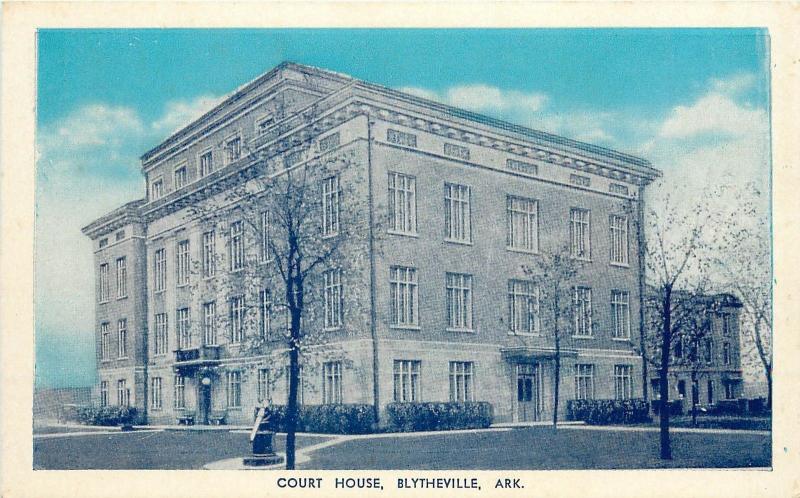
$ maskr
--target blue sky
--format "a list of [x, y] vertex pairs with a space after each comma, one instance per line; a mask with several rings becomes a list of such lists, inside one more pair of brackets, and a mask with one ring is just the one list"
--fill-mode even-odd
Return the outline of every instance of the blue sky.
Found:
[[768, 189], [769, 151], [768, 39], [766, 31], [753, 29], [687, 30], [607, 30], [585, 29], [519, 30], [42, 30], [38, 36], [36, 287], [36, 353], [38, 385], [87, 385], [94, 381], [92, 246], [80, 233], [80, 227], [109, 210], [145, 193], [137, 157], [233, 90], [285, 60], [319, 66], [540, 129], [642, 155], [666, 172], [662, 190], [680, 192], [687, 200], [720, 183], [735, 187], [751, 180]]

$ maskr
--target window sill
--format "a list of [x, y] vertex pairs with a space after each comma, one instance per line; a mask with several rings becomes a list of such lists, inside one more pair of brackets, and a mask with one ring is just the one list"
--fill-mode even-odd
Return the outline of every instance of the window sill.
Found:
[[100, 359], [101, 363], [107, 364], [112, 362], [112, 360], [110, 359]]
[[614, 341], [621, 342], [630, 342], [631, 340], [631, 338], [622, 338], [612, 337], [613, 342]]
[[342, 330], [343, 327], [341, 326], [333, 326], [329, 327], [323, 327], [323, 332], [333, 332], [337, 331]]
[[510, 246], [506, 246], [506, 250], [510, 252], [518, 253], [522, 254], [537, 255], [539, 254], [539, 251], [530, 249], [518, 248]]
[[326, 240], [334, 238], [338, 236], [339, 234], [339, 232], [337, 231], [335, 232], [330, 233], [326, 234], [323, 234], [321, 238], [322, 240]]
[[178, 289], [180, 289], [185, 288], [189, 286], [189, 285], [188, 281], [187, 283], [180, 284], [175, 287]]
[[390, 235], [403, 236], [407, 237], [418, 238], [419, 236], [420, 235], [416, 232], [406, 232], [395, 230], [390, 229], [386, 231]]
[[446, 238], [445, 237], [444, 242], [458, 245], [471, 246], [474, 244], [471, 240], [464, 240], [456, 239]]
[[629, 263], [610, 262], [609, 265], [613, 267], [624, 269], [629, 269], [630, 267]]
[[540, 333], [536, 332], [524, 332], [510, 331], [509, 330], [508, 335], [514, 336], [535, 337], [540, 337], [541, 335]]
[[448, 327], [445, 329], [447, 332], [462, 333], [476, 333], [476, 329], [462, 328], [452, 328]]
[[126, 299], [129, 297], [126, 295], [122, 296], [119, 296], [115, 299], [119, 300], [117, 301]]
[[208, 281], [212, 280], [217, 276], [214, 274], [206, 276], [203, 277], [203, 281]]
[[126, 360], [130, 359], [128, 358], [130, 357], [124, 356], [122, 357], [117, 357], [117, 361]]
[[401, 325], [397, 324], [399, 325], [390, 325], [389, 328], [395, 330], [404, 330], [421, 331], [421, 327], [418, 325]]
[[164, 294], [166, 290], [167, 289], [159, 289], [161, 290], [156, 290], [155, 289], [154, 294], [158, 295], [160, 294]]
[[242, 267], [234, 269], [231, 269], [230, 272], [231, 273], [235, 274], [243, 272], [245, 268], [242, 265]]
[[109, 302], [109, 300], [102, 300], [97, 303], [99, 304], [108, 304]]
[[592, 335], [572, 335], [571, 337], [574, 339], [588, 339], [592, 340], [596, 339], [596, 337]]
[[226, 411], [236, 411], [238, 412], [242, 410], [242, 407], [240, 406], [228, 406], [230, 407], [226, 407]]
[[592, 261], [591, 257], [580, 257], [572, 255], [571, 254], [571, 258], [574, 260], [589, 263], [593, 262]]

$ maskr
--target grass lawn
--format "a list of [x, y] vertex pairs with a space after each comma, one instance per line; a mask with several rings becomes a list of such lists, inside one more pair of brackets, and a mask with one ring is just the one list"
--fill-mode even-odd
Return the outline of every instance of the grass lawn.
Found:
[[299, 467], [306, 469], [417, 469], [434, 470], [457, 469], [611, 469], [695, 467], [713, 468], [738, 467], [764, 467], [770, 465], [771, 445], [770, 436], [753, 434], [672, 434], [674, 460], [663, 462], [658, 457], [658, 432], [631, 432], [541, 427], [532, 427], [500, 432], [491, 432], [348, 441], [311, 453], [312, 460]]
[[[221, 459], [244, 456], [250, 453], [249, 434], [214, 431], [198, 432], [192, 431], [134, 432], [127, 433], [33, 439], [33, 469], [198, 469], [207, 463]], [[299, 436], [297, 441], [298, 447], [319, 443], [329, 439], [325, 437], [311, 437]], [[275, 451], [284, 452], [285, 437], [279, 434], [275, 439]]]

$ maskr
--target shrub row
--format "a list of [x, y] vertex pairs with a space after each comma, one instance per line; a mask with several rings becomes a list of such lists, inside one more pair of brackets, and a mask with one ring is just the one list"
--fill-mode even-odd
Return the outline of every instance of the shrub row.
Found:
[[[361, 434], [374, 432], [376, 424], [372, 405], [364, 404], [328, 404], [318, 405], [300, 406], [298, 416], [296, 431], [301, 432], [307, 432], [341, 434]], [[266, 408], [265, 415], [266, 422], [262, 424], [262, 428], [276, 432], [286, 432], [287, 409], [285, 405], [272, 405]]]
[[[668, 401], [668, 407], [670, 416], [679, 416], [683, 414], [683, 402], [678, 399]], [[660, 413], [660, 400], [656, 399], [651, 401], [652, 412], [657, 415], [661, 414]]]
[[569, 420], [583, 421], [591, 425], [626, 424], [642, 423], [650, 421], [648, 405], [644, 399], [630, 399], [628, 400], [568, 400], [567, 405], [567, 415]]
[[109, 426], [134, 424], [137, 420], [137, 411], [135, 407], [117, 406], [98, 407], [90, 406], [78, 408], [78, 421], [86, 425]]
[[424, 403], [391, 403], [387, 405], [387, 413], [391, 429], [404, 432], [483, 428], [487, 428], [493, 423], [493, 406], [487, 402], [426, 402]]

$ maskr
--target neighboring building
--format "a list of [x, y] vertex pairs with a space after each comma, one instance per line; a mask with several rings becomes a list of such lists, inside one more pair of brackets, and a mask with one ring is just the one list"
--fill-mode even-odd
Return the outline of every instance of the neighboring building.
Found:
[[[209, 227], [194, 216], [191, 206], [220, 201], [231, 188], [248, 180], [254, 157], [280, 157], [287, 168], [327, 157], [349, 157], [348, 171], [320, 183], [321, 202], [329, 206], [320, 228], [334, 231], [339, 210], [347, 210], [349, 199], [339, 199], [340, 184], [366, 178], [358, 191], [374, 208], [359, 218], [367, 241], [354, 241], [349, 250], [355, 269], [324, 274], [325, 323], [304, 322], [304, 328], [324, 330], [335, 356], [303, 365], [302, 403], [376, 403], [383, 409], [391, 401], [490, 401], [498, 421], [545, 419], [551, 411], [554, 341], [540, 311], [538, 289], [525, 279], [523, 264], [566, 243], [575, 257], [586, 261], [586, 270], [573, 282], [571, 330], [563, 332], [562, 399], [641, 397], [642, 361], [637, 354], [643, 281], [639, 224], [645, 187], [660, 173], [642, 159], [503, 122], [319, 69], [285, 62], [248, 85], [141, 157], [148, 198], [127, 205], [83, 229], [95, 244], [98, 295], [97, 314], [98, 358], [101, 400], [136, 404], [152, 422], [175, 422], [177, 414], [195, 411], [200, 422], [222, 414], [228, 423], [250, 423], [253, 407], [262, 399], [280, 404], [286, 403], [285, 346], [271, 330], [286, 318], [273, 316], [269, 302], [277, 295], [268, 258], [259, 263], [259, 234], [249, 233], [233, 213], [227, 222]], [[221, 291], [244, 265], [265, 264], [263, 287]], [[115, 294], [114, 272], [120, 258], [126, 258], [128, 298]], [[117, 327], [126, 319], [127, 360], [117, 359]], [[271, 347], [254, 350], [243, 345], [254, 335], [264, 336]], [[131, 394], [114, 397], [120, 380]]]
[[[690, 299], [683, 292], [676, 292], [675, 296], [684, 310], [688, 309], [697, 316], [700, 327], [686, 332], [679, 332], [673, 341], [669, 381], [670, 400], [682, 399], [684, 412], [691, 409], [693, 396], [697, 405], [704, 407], [713, 405], [720, 400], [733, 400], [743, 396], [743, 383], [740, 346], [740, 321], [739, 317], [742, 304], [735, 296], [725, 293]], [[659, 399], [659, 374], [657, 368], [650, 368], [652, 399]]]

